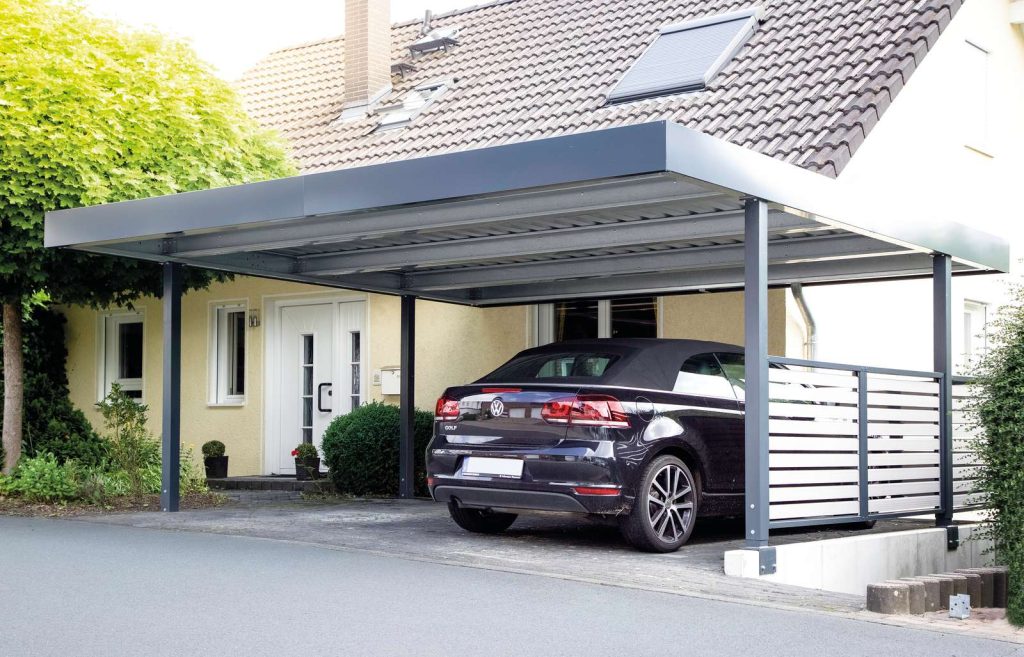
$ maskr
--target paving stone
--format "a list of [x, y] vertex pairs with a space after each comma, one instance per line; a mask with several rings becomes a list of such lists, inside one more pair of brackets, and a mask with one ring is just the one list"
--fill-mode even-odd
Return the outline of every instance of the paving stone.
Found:
[[884, 614], [910, 614], [910, 584], [906, 582], [897, 582], [890, 581], [868, 585], [866, 599], [868, 611]]

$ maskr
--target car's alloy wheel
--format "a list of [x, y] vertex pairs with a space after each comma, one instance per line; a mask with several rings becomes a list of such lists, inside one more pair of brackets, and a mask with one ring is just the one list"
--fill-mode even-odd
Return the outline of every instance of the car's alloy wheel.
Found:
[[674, 544], [684, 537], [688, 537], [695, 509], [695, 488], [688, 472], [684, 472], [685, 464], [667, 463], [656, 472], [647, 491], [648, 517], [651, 527], [657, 536], [667, 544]]
[[636, 498], [630, 513], [621, 520], [621, 530], [626, 539], [638, 549], [655, 552], [671, 552], [685, 544], [693, 531], [700, 499], [699, 484], [687, 465], [675, 456], [665, 455], [656, 458], [648, 464], [639, 480]]

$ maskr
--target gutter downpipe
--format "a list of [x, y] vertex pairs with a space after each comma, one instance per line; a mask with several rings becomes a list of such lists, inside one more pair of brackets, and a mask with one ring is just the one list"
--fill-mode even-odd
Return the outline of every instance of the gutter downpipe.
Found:
[[802, 283], [792, 283], [790, 287], [796, 304], [806, 325], [806, 340], [804, 344], [804, 358], [807, 360], [815, 360], [816, 354], [816, 350], [817, 330], [815, 321], [810, 311], [803, 293]]

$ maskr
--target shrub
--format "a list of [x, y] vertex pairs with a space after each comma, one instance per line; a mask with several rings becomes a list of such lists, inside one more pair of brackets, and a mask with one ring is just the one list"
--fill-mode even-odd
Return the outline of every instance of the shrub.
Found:
[[117, 471], [121, 471], [127, 479], [129, 493], [136, 497], [152, 491], [153, 469], [156, 473], [156, 492], [160, 491], [160, 452], [159, 445], [150, 435], [146, 427], [146, 413], [149, 407], [140, 404], [123, 392], [119, 385], [113, 384], [111, 391], [105, 399], [97, 404], [109, 434], [111, 463]]
[[60, 464], [52, 454], [44, 454], [35, 457], [23, 458], [19, 463], [12, 476], [4, 479], [2, 492], [6, 494], [16, 494], [31, 502], [57, 502], [72, 499], [76, 496], [76, 485], [68, 478], [66, 469]]
[[994, 333], [989, 351], [977, 367], [978, 395], [969, 410], [971, 420], [985, 437], [976, 444], [984, 464], [980, 469], [980, 488], [987, 496], [993, 515], [987, 530], [993, 541], [997, 560], [1009, 567], [1009, 577], [1007, 618], [1015, 625], [1024, 625], [1024, 287], [1014, 290], [1015, 303], [1001, 309], [993, 325]]
[[[205, 468], [196, 463], [191, 446], [182, 449], [180, 458], [179, 481], [180, 492], [184, 494], [205, 492], [209, 491], [205, 474]], [[221, 444], [221, 455], [223, 455], [223, 444]]]
[[202, 453], [205, 458], [218, 458], [224, 456], [226, 449], [224, 443], [218, 440], [212, 440], [203, 444], [201, 449]]
[[[338, 492], [360, 495], [396, 495], [398, 491], [400, 412], [397, 406], [376, 402], [359, 407], [348, 414], [335, 419], [326, 430], [323, 441], [323, 454], [333, 482]], [[415, 490], [418, 495], [427, 495], [425, 476], [425, 450], [430, 439], [433, 425], [433, 415], [417, 409], [414, 422], [415, 462]]]

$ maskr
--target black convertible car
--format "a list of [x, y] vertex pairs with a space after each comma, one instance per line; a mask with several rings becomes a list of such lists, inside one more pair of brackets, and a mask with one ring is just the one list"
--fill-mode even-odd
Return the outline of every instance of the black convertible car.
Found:
[[449, 388], [437, 402], [433, 438], [427, 449], [428, 485], [435, 500], [447, 503], [454, 522], [473, 532], [498, 532], [508, 528], [522, 510], [558, 511], [619, 517], [624, 536], [638, 549], [662, 552], [675, 551], [689, 539], [697, 516], [741, 515], [743, 502], [743, 353], [738, 346], [691, 340], [649, 339], [601, 339], [557, 343], [527, 350], [472, 385]]

